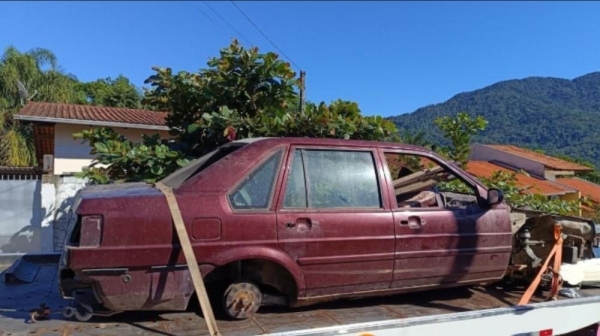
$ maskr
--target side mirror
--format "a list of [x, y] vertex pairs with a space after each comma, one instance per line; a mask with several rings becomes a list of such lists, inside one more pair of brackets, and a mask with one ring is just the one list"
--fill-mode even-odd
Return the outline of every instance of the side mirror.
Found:
[[487, 203], [490, 205], [495, 205], [503, 202], [504, 199], [502, 190], [493, 188], [488, 190]]

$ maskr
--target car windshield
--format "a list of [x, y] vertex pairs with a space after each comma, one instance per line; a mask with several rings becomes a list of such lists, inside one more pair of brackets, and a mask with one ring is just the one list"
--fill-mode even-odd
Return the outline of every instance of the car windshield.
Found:
[[231, 143], [220, 147], [213, 151], [208, 153], [193, 161], [183, 168], [179, 169], [163, 179], [161, 183], [171, 188], [177, 188], [192, 177], [223, 158], [247, 144], [245, 143]]

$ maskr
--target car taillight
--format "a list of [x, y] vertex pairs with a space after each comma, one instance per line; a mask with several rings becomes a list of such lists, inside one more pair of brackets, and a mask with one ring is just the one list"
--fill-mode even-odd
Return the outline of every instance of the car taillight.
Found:
[[81, 221], [80, 240], [79, 247], [92, 247], [99, 246], [101, 242], [102, 234], [102, 216], [84, 216]]

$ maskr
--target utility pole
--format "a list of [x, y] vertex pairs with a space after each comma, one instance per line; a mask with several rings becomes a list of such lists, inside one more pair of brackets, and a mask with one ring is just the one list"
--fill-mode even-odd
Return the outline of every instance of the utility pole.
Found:
[[305, 95], [305, 75], [306, 75], [305, 71], [301, 70], [300, 73], [300, 114], [303, 115], [304, 115]]

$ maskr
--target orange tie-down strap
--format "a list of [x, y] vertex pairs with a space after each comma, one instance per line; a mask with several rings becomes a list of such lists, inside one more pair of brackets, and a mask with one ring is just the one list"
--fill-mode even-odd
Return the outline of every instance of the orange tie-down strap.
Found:
[[519, 301], [518, 305], [525, 305], [530, 301], [541, 280], [542, 275], [547, 271], [550, 260], [554, 257], [554, 264], [551, 270], [553, 274], [549, 298], [551, 299], [555, 298], [560, 288], [560, 276], [559, 274], [562, 261], [562, 250], [563, 240], [561, 232], [561, 226], [555, 223], [554, 230], [555, 245], [541, 267], [538, 273]]
[[185, 259], [191, 275], [194, 286], [200, 305], [204, 317], [211, 336], [219, 336], [221, 335], [218, 329], [217, 325], [199, 267], [193, 250], [191, 244], [177, 201], [172, 191], [172, 189], [159, 182], [154, 185], [165, 195], [171, 215], [181, 246], [183, 250]]

